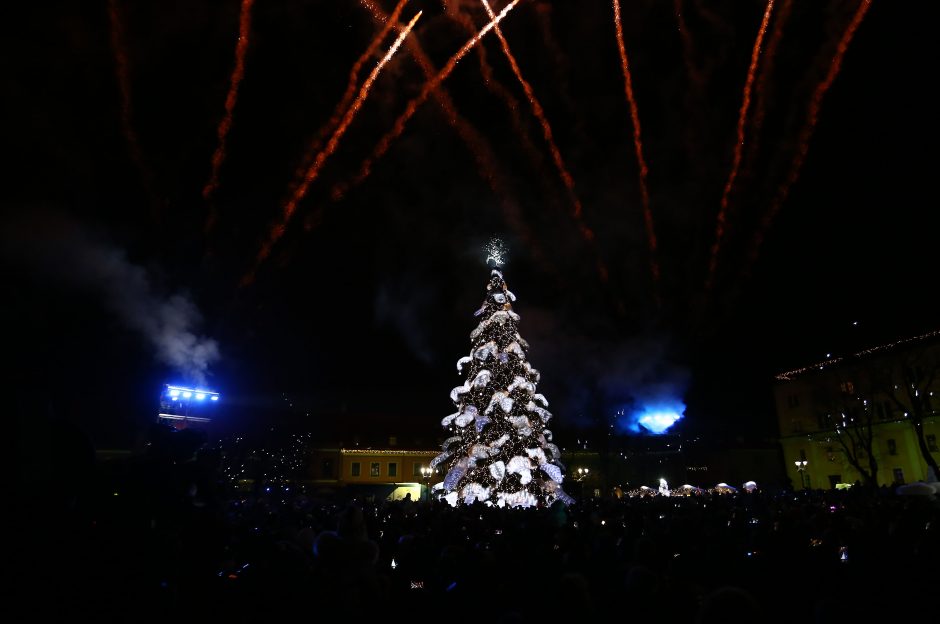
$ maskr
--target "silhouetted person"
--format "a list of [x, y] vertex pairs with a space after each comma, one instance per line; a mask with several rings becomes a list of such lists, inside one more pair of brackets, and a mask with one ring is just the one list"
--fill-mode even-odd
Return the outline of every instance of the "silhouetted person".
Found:
[[354, 505], [349, 505], [342, 511], [336, 531], [323, 531], [316, 538], [313, 548], [318, 589], [325, 604], [330, 608], [354, 608], [359, 613], [376, 609], [385, 595], [385, 579], [381, 578], [376, 568], [379, 556], [379, 546], [369, 539], [362, 509]]

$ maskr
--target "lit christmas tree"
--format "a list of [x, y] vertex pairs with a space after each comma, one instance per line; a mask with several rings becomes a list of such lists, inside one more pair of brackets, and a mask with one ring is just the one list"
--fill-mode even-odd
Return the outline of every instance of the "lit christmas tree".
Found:
[[546, 426], [553, 415], [547, 410], [548, 400], [535, 390], [541, 374], [527, 362], [528, 343], [518, 333], [516, 325], [520, 318], [511, 308], [516, 298], [507, 287], [499, 267], [503, 262], [504, 253], [500, 242], [495, 240], [489, 244], [487, 262], [498, 268], [492, 269], [484, 303], [474, 315], [482, 319], [470, 336], [472, 345], [470, 354], [457, 362], [458, 373], [466, 373], [466, 381], [452, 390], [450, 396], [458, 411], [443, 419], [442, 425], [450, 434], [443, 444], [443, 452], [431, 462], [431, 468], [446, 475], [442, 483], [435, 484], [435, 490], [452, 505], [469, 504], [478, 501], [499, 506], [524, 507], [547, 505], [559, 500], [567, 504], [574, 500], [562, 490], [563, 472], [559, 449], [552, 441], [552, 433]]

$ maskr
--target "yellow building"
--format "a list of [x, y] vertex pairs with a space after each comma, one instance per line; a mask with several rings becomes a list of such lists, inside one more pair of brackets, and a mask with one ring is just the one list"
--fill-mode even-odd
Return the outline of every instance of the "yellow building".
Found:
[[850, 356], [831, 359], [777, 375], [774, 390], [780, 438], [787, 473], [796, 488], [825, 489], [866, 480], [851, 460], [870, 472], [869, 453], [877, 463], [876, 483], [888, 485], [928, 480], [928, 466], [921, 451], [914, 424], [922, 423], [925, 445], [936, 463], [940, 458], [937, 440], [940, 430], [940, 331], [868, 349]]
[[[427, 499], [429, 488], [443, 480], [444, 476], [440, 469], [432, 472], [429, 466], [432, 459], [440, 454], [440, 450], [425, 450], [390, 448], [367, 449], [317, 448], [312, 451], [311, 476], [310, 483], [324, 490], [344, 490], [348, 495], [357, 489], [372, 494], [381, 493], [382, 497], [391, 500], [402, 499], [410, 492], [412, 500]], [[562, 454], [568, 468], [565, 484], [570, 494], [586, 497], [601, 496], [606, 481], [598, 453], [593, 451], [577, 451]]]
[[440, 474], [430, 474], [429, 463], [441, 451], [392, 449], [366, 449], [324, 448], [314, 450], [312, 463], [313, 483], [323, 486], [342, 488], [361, 486], [371, 486], [372, 491], [379, 489], [391, 500], [404, 498], [409, 492], [413, 501], [427, 497], [427, 488], [443, 478]]

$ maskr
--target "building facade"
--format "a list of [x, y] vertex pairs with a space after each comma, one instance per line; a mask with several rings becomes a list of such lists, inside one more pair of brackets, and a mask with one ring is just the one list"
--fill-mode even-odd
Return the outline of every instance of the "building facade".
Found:
[[796, 489], [826, 489], [856, 484], [896, 485], [931, 479], [922, 446], [936, 464], [940, 456], [937, 440], [940, 428], [940, 331], [864, 350], [843, 358], [834, 358], [776, 376], [774, 391], [781, 445], [786, 471]]
[[311, 481], [322, 488], [344, 490], [348, 493], [353, 493], [357, 490], [372, 495], [380, 495], [384, 498], [401, 499], [410, 493], [412, 501], [428, 497], [428, 488], [443, 477], [430, 473], [429, 464], [440, 451], [390, 448], [362, 449], [330, 448], [314, 449], [311, 465]]

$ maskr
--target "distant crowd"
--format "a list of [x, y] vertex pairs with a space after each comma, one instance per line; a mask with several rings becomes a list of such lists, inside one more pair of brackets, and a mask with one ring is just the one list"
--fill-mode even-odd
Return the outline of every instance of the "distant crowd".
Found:
[[612, 622], [763, 623], [853, 622], [936, 613], [932, 589], [940, 557], [940, 504], [934, 496], [899, 496], [893, 491], [757, 491], [687, 497], [595, 498], [540, 509], [514, 510], [410, 500], [333, 499], [318, 497], [301, 483], [257, 484], [250, 493], [231, 489], [221, 475], [219, 456], [198, 437], [163, 433], [140, 455], [95, 464], [84, 478], [14, 511], [33, 528], [13, 548], [14, 595], [22, 600], [29, 620], [91, 617], [99, 621], [317, 622], [326, 615], [352, 622], [386, 618], [457, 622], [580, 622], [599, 617]]

